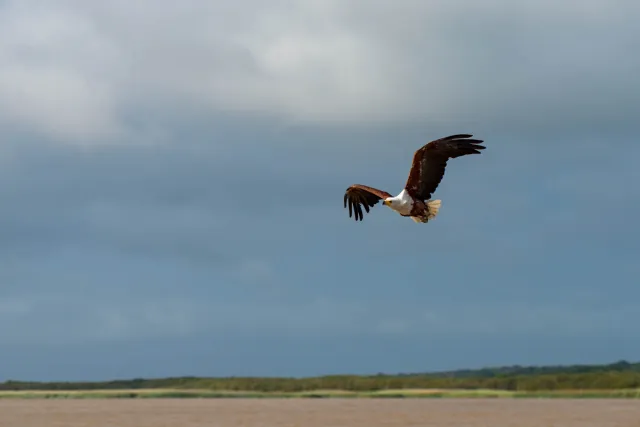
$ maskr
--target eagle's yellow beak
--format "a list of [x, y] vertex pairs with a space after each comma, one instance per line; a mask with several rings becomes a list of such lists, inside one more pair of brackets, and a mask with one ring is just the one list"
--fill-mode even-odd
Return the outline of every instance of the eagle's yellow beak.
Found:
[[384, 205], [389, 206], [390, 202], [388, 200], [384, 200], [383, 203]]

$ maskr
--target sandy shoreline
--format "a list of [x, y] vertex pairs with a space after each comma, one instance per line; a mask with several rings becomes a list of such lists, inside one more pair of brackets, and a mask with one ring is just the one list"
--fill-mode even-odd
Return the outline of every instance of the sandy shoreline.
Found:
[[6, 399], [0, 400], [0, 427], [40, 427], [53, 426], [76, 427], [84, 426], [101, 427], [113, 426], [124, 427], [197, 427], [201, 426], [234, 427], [238, 426], [249, 427], [267, 426], [280, 427], [296, 426], [313, 427], [396, 427], [423, 427], [427, 424], [432, 427], [477, 427], [489, 425], [493, 427], [507, 426], [530, 427], [551, 426], [574, 427], [637, 427], [640, 419], [640, 401], [618, 399], [380, 399], [235, 399], [85, 399]]

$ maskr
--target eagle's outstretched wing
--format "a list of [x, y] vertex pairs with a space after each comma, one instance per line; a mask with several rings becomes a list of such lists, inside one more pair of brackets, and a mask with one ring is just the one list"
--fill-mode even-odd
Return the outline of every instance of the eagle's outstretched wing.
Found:
[[487, 148], [479, 144], [483, 142], [482, 140], [472, 139], [468, 139], [473, 135], [467, 134], [456, 134], [434, 140], [426, 144], [415, 152], [413, 159], [411, 168], [405, 188], [414, 198], [422, 200], [428, 200], [441, 182], [444, 174], [448, 159], [462, 156], [470, 154], [480, 154], [480, 150]]
[[345, 208], [349, 207], [349, 217], [352, 217], [355, 212], [355, 221], [363, 219], [362, 205], [368, 214], [370, 207], [372, 207], [380, 201], [380, 200], [391, 196], [392, 195], [384, 191], [363, 185], [355, 184], [347, 188], [344, 197], [344, 206]]

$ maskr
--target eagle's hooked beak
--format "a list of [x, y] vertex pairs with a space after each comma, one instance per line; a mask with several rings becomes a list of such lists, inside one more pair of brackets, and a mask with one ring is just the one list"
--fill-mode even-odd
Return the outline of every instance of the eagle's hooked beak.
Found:
[[387, 200], [384, 200], [383, 203], [384, 205], [389, 206], [390, 204], [391, 203]]

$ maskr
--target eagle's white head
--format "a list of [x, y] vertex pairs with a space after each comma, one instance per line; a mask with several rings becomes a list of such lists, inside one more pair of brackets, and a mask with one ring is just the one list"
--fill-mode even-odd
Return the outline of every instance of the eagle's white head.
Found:
[[382, 202], [384, 205], [389, 207], [392, 208], [395, 206], [398, 206], [400, 202], [397, 198], [393, 197], [389, 197], [385, 199]]
[[413, 201], [409, 194], [404, 190], [401, 193], [394, 197], [388, 197], [381, 202], [385, 205], [389, 207], [393, 210], [401, 214], [407, 214], [410, 212], [413, 205]]

